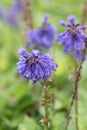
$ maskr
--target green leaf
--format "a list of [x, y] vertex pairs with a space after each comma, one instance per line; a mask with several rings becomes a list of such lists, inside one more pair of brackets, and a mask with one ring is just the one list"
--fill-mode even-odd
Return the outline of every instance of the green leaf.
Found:
[[24, 118], [23, 122], [19, 125], [17, 130], [41, 130], [41, 129], [37, 123], [34, 119], [29, 117], [25, 115]]

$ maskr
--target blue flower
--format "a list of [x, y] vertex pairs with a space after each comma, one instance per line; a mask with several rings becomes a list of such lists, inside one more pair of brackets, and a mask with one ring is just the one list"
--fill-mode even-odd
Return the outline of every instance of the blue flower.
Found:
[[75, 17], [74, 15], [70, 15], [68, 18], [68, 19], [70, 22], [70, 24], [68, 24], [63, 21], [60, 22], [60, 25], [67, 28], [67, 31], [63, 32], [58, 35], [57, 36], [57, 41], [58, 41], [60, 45], [64, 45], [64, 51], [66, 54], [69, 53], [73, 53], [75, 56], [75, 58], [80, 60], [81, 59], [81, 55], [82, 51], [85, 46], [85, 41], [86, 35], [82, 32], [87, 28], [86, 26], [78, 27], [79, 25], [79, 23], [75, 24], [74, 21], [75, 21]]
[[47, 13], [44, 18], [44, 20], [42, 26], [39, 27], [35, 30], [33, 30], [27, 31], [27, 36], [29, 36], [30, 40], [30, 42], [29, 40], [26, 46], [28, 47], [33, 44], [33, 45], [43, 47], [47, 49], [49, 49], [52, 45], [55, 39], [56, 27], [52, 25], [49, 23], [48, 22], [49, 15]]
[[19, 55], [23, 57], [24, 58], [21, 58], [17, 64], [17, 68], [20, 75], [28, 81], [28, 80], [32, 80], [33, 82], [42, 81], [47, 79], [50, 78], [51, 74], [52, 71], [56, 71], [56, 69], [58, 66], [53, 60], [49, 54], [45, 54], [43, 55], [41, 51], [37, 50], [35, 50], [33, 49], [31, 54], [30, 55], [27, 51], [26, 53], [26, 50], [23, 48], [19, 50], [18, 53]]

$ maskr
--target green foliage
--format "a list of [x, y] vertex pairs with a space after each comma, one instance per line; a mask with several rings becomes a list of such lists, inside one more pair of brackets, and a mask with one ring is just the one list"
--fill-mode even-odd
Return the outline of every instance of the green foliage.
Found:
[[[25, 45], [25, 41], [23, 33], [23, 27], [17, 28], [13, 28], [9, 27], [6, 23], [0, 21], [0, 130], [40, 130], [44, 128], [39, 124], [39, 120], [43, 117], [43, 111], [40, 107], [39, 105], [40, 97], [42, 91], [41, 86], [39, 83], [35, 84], [30, 83], [32, 82], [27, 82], [18, 75], [17, 71], [16, 64], [18, 60], [17, 51], [20, 47], [24, 47]], [[50, 53], [57, 63], [58, 63], [59, 67], [56, 73], [52, 76], [52, 80], [49, 85], [50, 87], [50, 91], [54, 93], [54, 112], [51, 116], [51, 121], [50, 119], [51, 125], [50, 130], [65, 130], [66, 117], [67, 111], [68, 106], [71, 99], [72, 94], [73, 90], [73, 78], [72, 74], [74, 71], [74, 66], [75, 68], [74, 61], [72, 57], [73, 56], [64, 55], [60, 46], [58, 46], [56, 42], [55, 42], [53, 47], [49, 50]], [[51, 17], [50, 18], [50, 22], [54, 24], [58, 27], [58, 32], [62, 32], [62, 28], [59, 26], [59, 22], [61, 19], [66, 20], [66, 17], [70, 14], [74, 14], [76, 15], [78, 20], [81, 20], [82, 16], [83, 0], [71, 0], [67, 1], [61, 0], [33, 0], [33, 9], [34, 27], [35, 27], [39, 26], [42, 22], [44, 13], [50, 13]], [[82, 80], [79, 85], [79, 124], [80, 130], [87, 130], [87, 118], [86, 114], [87, 110], [87, 70], [87, 62], [86, 60], [83, 66], [82, 76]], [[73, 105], [72, 116], [72, 120], [69, 127], [69, 130], [75, 130], [75, 120], [74, 107]], [[11, 0], [3, 0], [3, 2], [4, 6], [8, 8], [10, 4]]]
[[23, 122], [19, 125], [18, 130], [29, 130], [27, 129], [36, 130], [40, 130], [40, 128], [37, 123], [36, 123], [34, 119], [27, 117], [29, 116], [24, 116], [24, 118]]

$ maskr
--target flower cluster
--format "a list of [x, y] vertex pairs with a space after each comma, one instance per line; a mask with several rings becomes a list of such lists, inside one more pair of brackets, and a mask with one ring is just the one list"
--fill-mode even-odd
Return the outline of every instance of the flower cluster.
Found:
[[49, 54], [45, 54], [43, 55], [41, 51], [35, 50], [33, 49], [31, 54], [30, 55], [27, 51], [26, 53], [26, 50], [23, 48], [19, 50], [18, 53], [19, 55], [23, 57], [24, 58], [21, 58], [17, 64], [18, 71], [22, 77], [26, 79], [28, 82], [28, 80], [32, 80], [34, 83], [38, 81], [42, 81], [47, 79], [51, 76], [51, 72], [56, 70], [56, 69], [58, 66], [53, 60]]
[[[31, 54], [29, 54], [26, 50], [22, 48], [18, 52], [19, 55], [23, 57], [24, 58], [21, 58], [17, 64], [18, 71], [22, 77], [24, 77], [28, 82], [28, 80], [32, 80], [33, 82], [42, 81], [49, 78], [51, 76], [51, 72], [56, 70], [57, 66], [58, 67], [56, 63], [55, 64], [52, 58], [51, 58], [49, 54], [42, 54], [42, 52], [38, 50], [35, 50], [33, 49]], [[60, 25], [67, 28], [67, 31], [66, 31], [62, 33], [57, 35], [57, 41], [61, 44], [59, 45], [64, 45], [64, 52], [67, 53], [73, 53], [75, 56], [75, 58], [81, 60], [82, 54], [82, 50], [84, 49], [85, 45], [85, 40], [86, 36], [83, 32], [86, 28], [86, 26], [78, 27], [79, 25], [79, 23], [75, 24], [75, 16], [72, 15], [68, 17], [68, 19], [70, 22], [70, 24], [68, 24], [63, 21], [61, 21]], [[27, 34], [30, 38], [29, 44], [34, 44], [35, 46], [39, 46], [38, 45], [46, 48], [50, 48], [55, 38], [55, 31], [56, 33], [54, 26], [53, 26], [47, 22], [49, 17], [47, 16], [49, 15], [45, 15], [44, 21], [42, 26], [40, 27], [36, 30], [31, 30], [27, 32]]]
[[79, 23], [75, 24], [74, 21], [75, 21], [75, 17], [74, 15], [70, 15], [68, 18], [68, 19], [70, 22], [70, 24], [68, 24], [63, 21], [60, 22], [60, 25], [67, 28], [67, 31], [61, 33], [57, 35], [57, 41], [61, 44], [59, 45], [64, 45], [64, 52], [67, 53], [73, 53], [75, 56], [75, 58], [80, 60], [81, 59], [82, 51], [85, 46], [85, 39], [86, 37], [84, 33], [82, 32], [87, 28], [86, 26], [78, 27], [79, 25]]
[[44, 20], [42, 26], [38, 27], [36, 30], [33, 30], [27, 31], [27, 36], [29, 36], [30, 40], [31, 41], [28, 41], [26, 46], [28, 47], [33, 44], [33, 45], [43, 47], [47, 49], [49, 49], [52, 45], [55, 39], [56, 27], [52, 25], [49, 23], [48, 22], [49, 15], [47, 13], [44, 18]]

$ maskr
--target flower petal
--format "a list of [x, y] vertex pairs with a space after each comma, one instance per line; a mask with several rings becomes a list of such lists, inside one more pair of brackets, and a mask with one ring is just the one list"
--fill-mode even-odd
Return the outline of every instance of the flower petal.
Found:
[[70, 15], [69, 17], [68, 15], [68, 20], [70, 21], [71, 25], [73, 25], [75, 20], [75, 16], [74, 15]]

